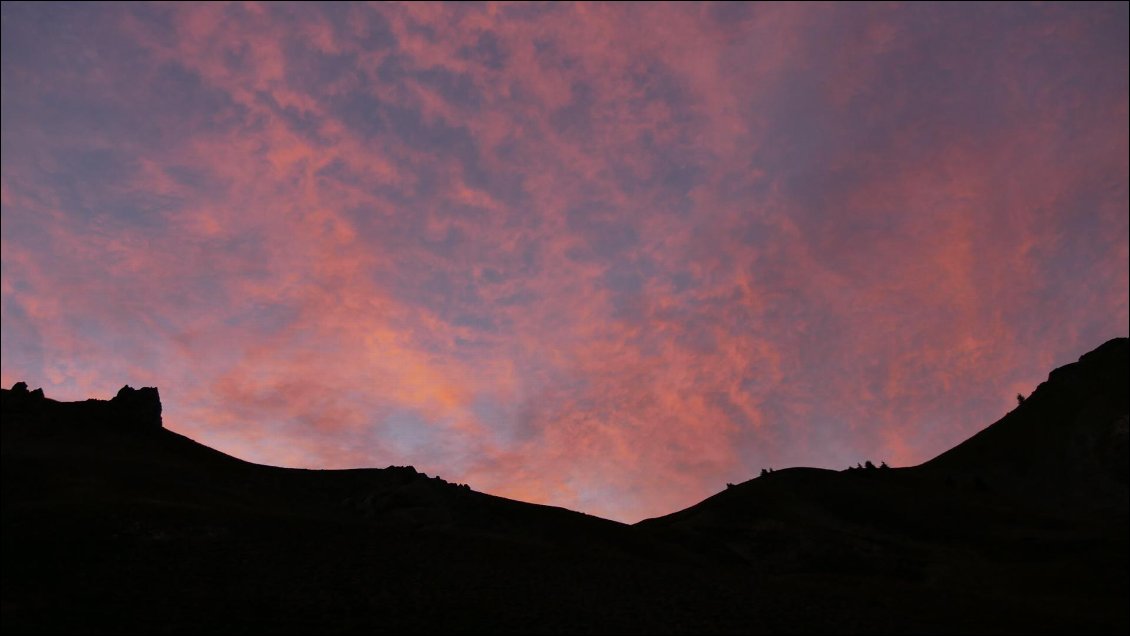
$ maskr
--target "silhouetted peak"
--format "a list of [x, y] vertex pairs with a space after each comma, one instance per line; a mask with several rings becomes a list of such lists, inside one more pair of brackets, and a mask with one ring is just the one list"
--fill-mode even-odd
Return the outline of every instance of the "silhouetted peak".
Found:
[[[1130, 339], [1124, 337], [1110, 340], [1097, 348], [1081, 356], [1078, 361], [1055, 369], [1050, 373], [1046, 382], [1040, 385], [1031, 397], [1043, 397], [1036, 394], [1053, 389], [1058, 392], [1065, 392], [1069, 394], [1088, 394], [1098, 390], [1116, 392], [1125, 387], [1127, 372], [1127, 362], [1130, 357]], [[1023, 404], [1029, 403], [1027, 398]]]
[[1130, 351], [1130, 338], [1124, 337], [1112, 338], [1092, 351], [1081, 356], [1080, 362], [1089, 363], [1093, 361], [1100, 361], [1109, 360], [1115, 362], [1124, 361]]
[[923, 465], [924, 470], [942, 473], [948, 481], [979, 480], [990, 489], [1047, 505], [1125, 510], [1128, 460], [1127, 425], [1130, 402], [1126, 387], [1130, 384], [1130, 338], [1115, 338], [1081, 356], [1078, 361], [1058, 368], [1013, 410], [996, 422], [967, 440]]
[[12, 401], [13, 405], [17, 407], [22, 407], [35, 402], [43, 401], [45, 397], [42, 388], [29, 391], [27, 383], [22, 381], [14, 384], [11, 390], [6, 392]]
[[145, 429], [162, 428], [162, 407], [157, 387], [145, 387], [137, 389], [127, 385], [121, 388], [111, 400], [90, 399], [79, 402], [59, 402], [46, 398], [41, 388], [29, 391], [27, 382], [17, 382], [10, 389], [0, 389], [3, 399], [3, 409], [5, 413], [20, 413], [24, 421], [52, 421], [60, 417], [71, 421], [80, 420], [95, 425], [101, 424], [130, 429]]
[[127, 385], [122, 387], [110, 402], [119, 416], [132, 424], [137, 424], [147, 427], [159, 428], [163, 425], [161, 415], [162, 409], [158, 389], [154, 387], [146, 387], [135, 389]]
[[413, 466], [396, 466], [390, 465], [385, 470], [388, 475], [401, 483], [409, 483], [416, 479], [419, 475]]

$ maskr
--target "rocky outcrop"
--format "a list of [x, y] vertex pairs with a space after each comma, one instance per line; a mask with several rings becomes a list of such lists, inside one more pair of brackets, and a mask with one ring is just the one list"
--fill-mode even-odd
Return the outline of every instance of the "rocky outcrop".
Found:
[[5, 391], [5, 407], [26, 408], [37, 403], [42, 402], [45, 398], [42, 388], [38, 388], [33, 391], [29, 391], [28, 386], [24, 381], [15, 383], [10, 391]]
[[10, 390], [1, 390], [4, 414], [21, 415], [20, 420], [27, 422], [44, 422], [60, 419], [90, 422], [94, 425], [100, 425], [137, 430], [162, 429], [162, 407], [157, 387], [145, 387], [137, 389], [125, 385], [111, 400], [88, 400], [81, 402], [59, 402], [45, 397], [41, 388], [29, 391], [26, 382], [16, 382]]
[[1062, 508], [1127, 509], [1127, 425], [1130, 402], [1127, 386], [1130, 382], [1130, 338], [1115, 338], [1081, 357], [1078, 361], [1058, 368], [1010, 413], [961, 444], [920, 466], [921, 470], [958, 482], [979, 481], [995, 492]]
[[122, 387], [117, 394], [109, 403], [122, 422], [146, 428], [162, 428], [162, 409], [158, 389], [154, 387], [146, 387], [135, 389], [127, 385]]

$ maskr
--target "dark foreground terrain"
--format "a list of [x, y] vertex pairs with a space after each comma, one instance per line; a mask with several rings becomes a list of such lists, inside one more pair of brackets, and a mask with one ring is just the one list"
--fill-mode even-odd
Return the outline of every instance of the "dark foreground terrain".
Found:
[[1128, 340], [1110, 341], [1076, 363], [1058, 369], [1018, 408], [965, 443], [914, 468], [837, 471], [803, 468], [780, 470], [728, 489], [688, 509], [630, 526], [574, 512], [493, 497], [403, 468], [335, 471], [281, 469], [242, 462], [162, 428], [156, 389], [123, 390], [114, 400], [58, 403], [20, 385], [2, 392], [2, 628], [5, 633], [665, 632], [1128, 632], [1128, 623]]

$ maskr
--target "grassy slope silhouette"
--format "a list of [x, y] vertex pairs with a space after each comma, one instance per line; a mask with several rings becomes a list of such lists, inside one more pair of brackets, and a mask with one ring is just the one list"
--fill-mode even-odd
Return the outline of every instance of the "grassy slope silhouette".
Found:
[[1128, 341], [1121, 337], [1055, 371], [1023, 404], [984, 431], [920, 467], [867, 471], [788, 468], [739, 484], [682, 511], [630, 526], [570, 511], [494, 497], [423, 475], [408, 467], [336, 471], [284, 469], [251, 464], [220, 453], [160, 427], [159, 410], [135, 393], [116, 400], [61, 403], [22, 391], [3, 391], [3, 516], [2, 625], [4, 632], [326, 633], [389, 632], [848, 632], [1127, 631], [1128, 553], [1127, 457]]

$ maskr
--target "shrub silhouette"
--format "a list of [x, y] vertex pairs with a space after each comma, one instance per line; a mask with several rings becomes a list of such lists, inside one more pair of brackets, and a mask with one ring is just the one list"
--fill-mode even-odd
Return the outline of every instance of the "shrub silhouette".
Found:
[[869, 460], [868, 459], [865, 463], [865, 469], [870, 470], [875, 470], [876, 466]]
[[1024, 403], [1025, 399], [1026, 399], [1024, 395], [1020, 393], [1018, 393], [1016, 397], [1017, 399], [1018, 405], [1020, 405]]

